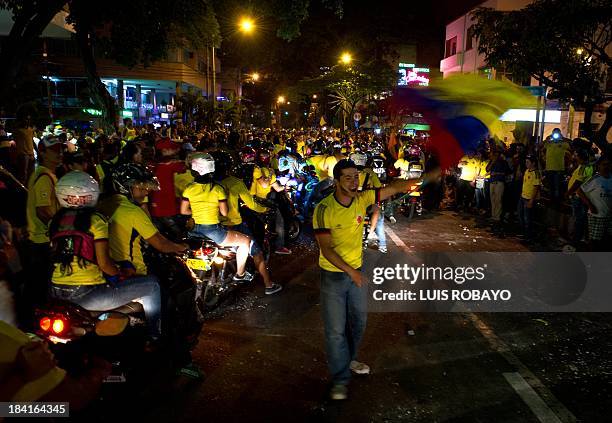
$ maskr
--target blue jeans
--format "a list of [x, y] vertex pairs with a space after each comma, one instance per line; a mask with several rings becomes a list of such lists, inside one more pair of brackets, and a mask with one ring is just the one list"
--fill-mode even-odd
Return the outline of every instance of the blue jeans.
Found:
[[227, 226], [227, 230], [238, 232], [248, 236], [251, 239], [250, 244], [249, 255], [252, 257], [257, 255], [262, 252], [261, 248], [257, 242], [252, 232], [249, 227], [245, 222], [241, 222], [240, 224], [231, 226]]
[[222, 244], [225, 240], [227, 236], [227, 229], [220, 224], [196, 224], [192, 231], [188, 234], [191, 236], [203, 236], [208, 238], [217, 244]]
[[379, 247], [383, 247], [386, 248], [386, 236], [384, 228], [384, 219], [385, 217], [383, 212], [381, 209], [375, 230], [378, 239], [378, 243]]
[[527, 205], [530, 200], [520, 198], [518, 208], [518, 215], [522, 230], [524, 235], [529, 239], [533, 238], [533, 223], [534, 207], [528, 209]]
[[367, 294], [368, 290], [366, 286], [359, 288], [352, 282], [348, 274], [341, 272], [332, 272], [321, 269], [321, 284], [320, 301], [325, 330], [326, 348], [329, 369], [333, 383], [345, 385], [349, 382], [351, 374], [350, 363], [355, 358], [366, 327], [367, 315]]
[[136, 299], [142, 299], [149, 335], [153, 338], [159, 338], [161, 334], [161, 296], [159, 283], [155, 276], [139, 276], [115, 283], [108, 283], [96, 285], [68, 285], [52, 284], [51, 295], [56, 298], [71, 301], [88, 310], [111, 310], [126, 304]]

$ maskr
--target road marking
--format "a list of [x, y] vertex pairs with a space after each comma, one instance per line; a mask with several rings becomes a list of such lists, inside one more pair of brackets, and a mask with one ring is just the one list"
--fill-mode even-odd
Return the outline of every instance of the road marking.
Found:
[[562, 423], [557, 416], [546, 404], [542, 399], [525, 380], [519, 373], [503, 373], [503, 375], [507, 381], [528, 406], [537, 418], [543, 423]]
[[[506, 343], [499, 338], [488, 325], [472, 312], [461, 304], [457, 304], [474, 326], [488, 342], [492, 349], [503, 357], [512, 366], [516, 369], [521, 378], [539, 399], [547, 407], [557, 420], [541, 420], [540, 416], [536, 415], [541, 421], [552, 422], [572, 423], [577, 421], [576, 417], [555, 397], [552, 393], [519, 359], [511, 350]], [[407, 252], [411, 252], [410, 250], [391, 228], [385, 227], [385, 231], [397, 246]]]
[[397, 236], [393, 230], [386, 225], [385, 226], [385, 231], [397, 246], [403, 249], [408, 252], [412, 252], [410, 250], [401, 239]]

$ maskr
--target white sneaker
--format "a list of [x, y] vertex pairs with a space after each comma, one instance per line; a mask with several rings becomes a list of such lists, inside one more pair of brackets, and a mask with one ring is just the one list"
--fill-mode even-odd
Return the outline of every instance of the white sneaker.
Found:
[[376, 234], [377, 233], [372, 232], [368, 234], [367, 240], [378, 240], [378, 238]]
[[370, 367], [364, 363], [352, 360], [350, 364], [350, 369], [356, 374], [361, 374], [361, 375], [370, 373]]
[[397, 221], [395, 217], [394, 216], [390, 216], [392, 217], [389, 217], [390, 222], [393, 224], [395, 224]]
[[330, 391], [330, 398], [333, 400], [346, 400], [348, 397], [348, 389], [346, 385], [336, 384], [334, 385], [333, 385]]

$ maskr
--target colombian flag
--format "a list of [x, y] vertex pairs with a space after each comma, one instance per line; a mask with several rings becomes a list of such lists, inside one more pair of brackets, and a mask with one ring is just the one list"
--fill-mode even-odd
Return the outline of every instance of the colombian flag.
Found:
[[426, 89], [413, 88], [399, 90], [394, 96], [395, 107], [407, 107], [414, 111], [421, 113], [431, 126], [429, 148], [438, 158], [441, 168], [454, 167], [464, 155], [475, 152], [479, 144], [486, 138], [499, 132], [501, 115], [511, 108], [535, 107], [535, 98], [526, 90], [508, 81], [491, 80], [471, 74], [458, 74], [436, 82]]

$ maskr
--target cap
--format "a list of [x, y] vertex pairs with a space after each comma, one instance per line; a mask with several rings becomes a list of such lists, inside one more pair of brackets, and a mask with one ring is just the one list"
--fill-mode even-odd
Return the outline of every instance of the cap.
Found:
[[62, 142], [54, 135], [46, 135], [41, 141], [42, 145], [43, 144], [44, 148], [60, 147], [62, 146]]

